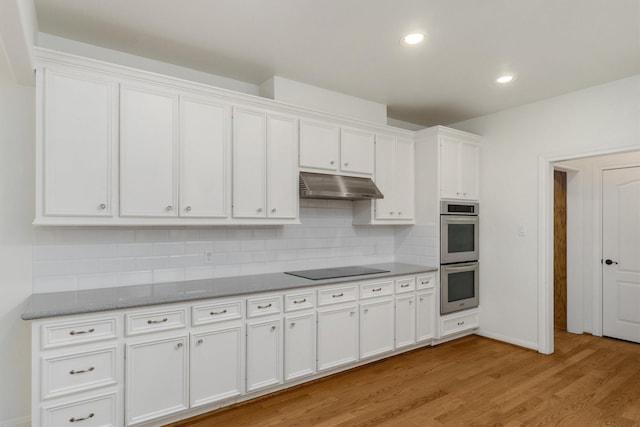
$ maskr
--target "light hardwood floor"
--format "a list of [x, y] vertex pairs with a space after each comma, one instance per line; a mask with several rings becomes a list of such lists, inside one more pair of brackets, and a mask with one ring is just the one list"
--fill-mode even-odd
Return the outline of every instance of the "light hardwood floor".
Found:
[[177, 423], [171, 427], [246, 426], [544, 426], [640, 426], [640, 345], [616, 340], [556, 331], [555, 353], [550, 356], [477, 336], [471, 336], [437, 346], [413, 351], [287, 390]]

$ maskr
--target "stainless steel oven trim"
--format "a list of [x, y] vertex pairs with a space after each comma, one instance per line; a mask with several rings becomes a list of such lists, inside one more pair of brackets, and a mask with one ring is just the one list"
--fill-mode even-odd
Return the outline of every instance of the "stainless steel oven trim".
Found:
[[[463, 262], [477, 261], [479, 258], [479, 216], [467, 216], [441, 215], [441, 241], [440, 264], [447, 264]], [[448, 239], [449, 235], [447, 225], [451, 223], [464, 224], [470, 224], [474, 225], [474, 250], [469, 252], [452, 253], [448, 253]]]
[[[445, 265], [441, 266], [441, 285], [440, 294], [441, 298], [440, 305], [440, 313], [441, 315], [476, 307], [479, 305], [479, 264], [477, 261], [468, 263], [451, 265]], [[474, 297], [453, 302], [448, 301], [448, 272], [457, 273], [464, 271], [474, 271]]]

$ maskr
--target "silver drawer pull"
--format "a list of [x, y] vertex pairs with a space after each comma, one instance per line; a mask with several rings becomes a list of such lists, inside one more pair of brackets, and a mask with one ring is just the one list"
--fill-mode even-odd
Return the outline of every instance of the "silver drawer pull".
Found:
[[305, 298], [301, 300], [294, 300], [293, 302], [294, 304], [298, 304], [306, 302], [308, 300]]
[[73, 330], [68, 333], [73, 336], [76, 335], [91, 333], [92, 333], [96, 330], [93, 328], [90, 329], [85, 331], [73, 331]]
[[86, 420], [94, 417], [95, 415], [95, 413], [90, 413], [88, 416], [80, 418], [77, 418], [73, 417], [69, 419], [69, 422], [72, 423]]
[[459, 325], [464, 325], [464, 321], [460, 321], [462, 322], [457, 322], [457, 326], [458, 325], [461, 326]]
[[90, 368], [83, 370], [73, 370], [69, 371], [69, 374], [72, 375], [80, 374], [85, 373], [91, 372], [95, 370], [95, 367], [90, 367]]
[[402, 283], [401, 288], [404, 288], [409, 287], [409, 283], [405, 284], [403, 284]]
[[373, 291], [371, 292], [378, 292], [382, 290], [382, 288], [376, 288], [371, 290]]
[[344, 296], [344, 293], [339, 293], [341, 294], [333, 294], [332, 297], [335, 298], [341, 297]]
[[269, 305], [262, 306], [258, 305], [257, 308], [259, 309], [263, 309], [272, 307], [272, 303], [267, 304]]
[[168, 321], [168, 318], [164, 318], [161, 320], [148, 320], [147, 323], [150, 324], [156, 324], [163, 323]]
[[214, 311], [210, 312], [210, 315], [218, 315], [227, 313], [227, 309], [224, 309], [224, 310], [217, 312]]

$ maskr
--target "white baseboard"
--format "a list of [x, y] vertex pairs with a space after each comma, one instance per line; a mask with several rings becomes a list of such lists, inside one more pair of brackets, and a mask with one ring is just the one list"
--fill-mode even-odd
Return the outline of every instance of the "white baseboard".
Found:
[[478, 335], [489, 338], [504, 342], [518, 346], [538, 351], [539, 349], [538, 344], [533, 342], [518, 339], [486, 331], [481, 328], [475, 332]]
[[17, 418], [9, 420], [0, 420], [0, 427], [30, 427], [31, 425], [31, 420], [29, 416], [18, 418]]

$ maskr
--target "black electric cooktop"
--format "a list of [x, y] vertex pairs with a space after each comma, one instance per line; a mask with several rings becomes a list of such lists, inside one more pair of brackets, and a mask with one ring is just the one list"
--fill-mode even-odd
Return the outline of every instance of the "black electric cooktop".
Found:
[[312, 280], [318, 280], [336, 278], [355, 276], [389, 272], [389, 270], [384, 270], [358, 266], [346, 266], [348, 267], [343, 267], [319, 269], [284, 272], [287, 274], [296, 276]]

